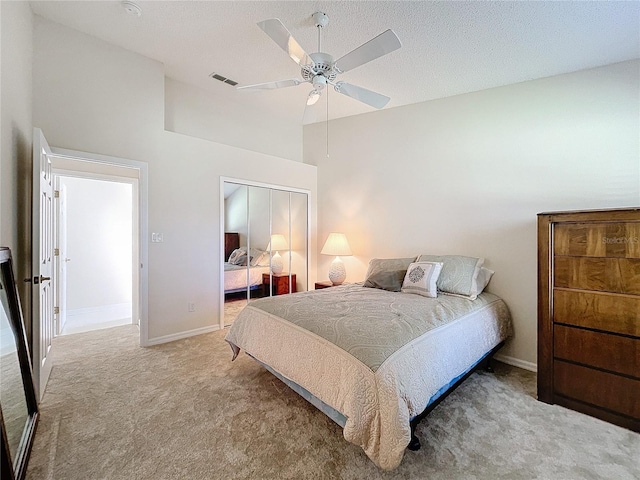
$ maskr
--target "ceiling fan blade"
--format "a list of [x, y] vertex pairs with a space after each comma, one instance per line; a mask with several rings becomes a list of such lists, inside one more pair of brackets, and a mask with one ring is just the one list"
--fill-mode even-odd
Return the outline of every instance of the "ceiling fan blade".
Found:
[[376, 108], [381, 109], [390, 101], [389, 97], [377, 93], [345, 82], [337, 82], [335, 86], [335, 90], [340, 93], [353, 98]]
[[315, 63], [292, 36], [288, 30], [279, 19], [269, 19], [256, 24], [299, 65], [312, 65]]
[[296, 86], [304, 82], [299, 79], [288, 79], [286, 80], [282, 80], [264, 83], [244, 86], [237, 87], [238, 90], [247, 89], [275, 89]]
[[335, 68], [340, 72], [346, 72], [398, 49], [402, 46], [400, 40], [393, 31], [389, 29], [357, 48], [343, 56], [335, 62]]

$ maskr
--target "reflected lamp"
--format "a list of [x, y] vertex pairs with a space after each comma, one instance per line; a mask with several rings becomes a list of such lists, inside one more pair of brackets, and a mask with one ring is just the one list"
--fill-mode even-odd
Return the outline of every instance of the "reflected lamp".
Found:
[[273, 274], [278, 274], [282, 273], [283, 269], [283, 260], [279, 253], [280, 250], [288, 250], [288, 245], [284, 235], [280, 234], [272, 234], [270, 243], [267, 247], [267, 251], [273, 251], [277, 252], [273, 256], [271, 260], [271, 270]]

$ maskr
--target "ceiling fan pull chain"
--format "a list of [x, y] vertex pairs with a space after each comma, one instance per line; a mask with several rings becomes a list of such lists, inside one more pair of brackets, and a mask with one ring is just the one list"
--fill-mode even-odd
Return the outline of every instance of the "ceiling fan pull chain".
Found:
[[328, 100], [329, 92], [330, 88], [326, 88], [326, 101], [327, 99], [326, 108], [326, 157], [329, 158], [329, 98]]

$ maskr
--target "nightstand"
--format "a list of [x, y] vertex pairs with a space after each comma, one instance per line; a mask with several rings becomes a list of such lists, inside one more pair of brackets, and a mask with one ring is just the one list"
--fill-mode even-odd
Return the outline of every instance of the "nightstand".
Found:
[[273, 280], [272, 295], [279, 295], [291, 293], [295, 293], [296, 291], [296, 274], [291, 274], [291, 292], [289, 290], [289, 274], [284, 272], [280, 274], [276, 274], [262, 273], [263, 290], [266, 297], [269, 295], [269, 286], [272, 277]]
[[315, 290], [316, 290], [333, 287], [334, 286], [332, 282], [330, 281], [323, 281], [319, 282], [315, 282]]

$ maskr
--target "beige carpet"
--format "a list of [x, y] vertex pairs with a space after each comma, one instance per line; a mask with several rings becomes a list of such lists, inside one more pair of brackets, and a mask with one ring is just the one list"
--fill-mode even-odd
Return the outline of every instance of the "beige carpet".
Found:
[[417, 432], [424, 446], [417, 452], [407, 451], [400, 467], [391, 473], [378, 470], [359, 448], [344, 441], [340, 428], [244, 354], [232, 363], [230, 349], [224, 340], [224, 330], [146, 349], [138, 347], [136, 328], [127, 326], [56, 338], [55, 366], [41, 407], [41, 416], [27, 478], [68, 480], [119, 479], [399, 479], [640, 479], [640, 435], [565, 409], [535, 401], [535, 374], [498, 363], [495, 374], [475, 373], [422, 423]]
[[227, 326], [232, 324], [242, 310], [248, 303], [246, 299], [238, 298], [234, 298], [230, 299], [226, 299], [224, 305], [224, 325]]

